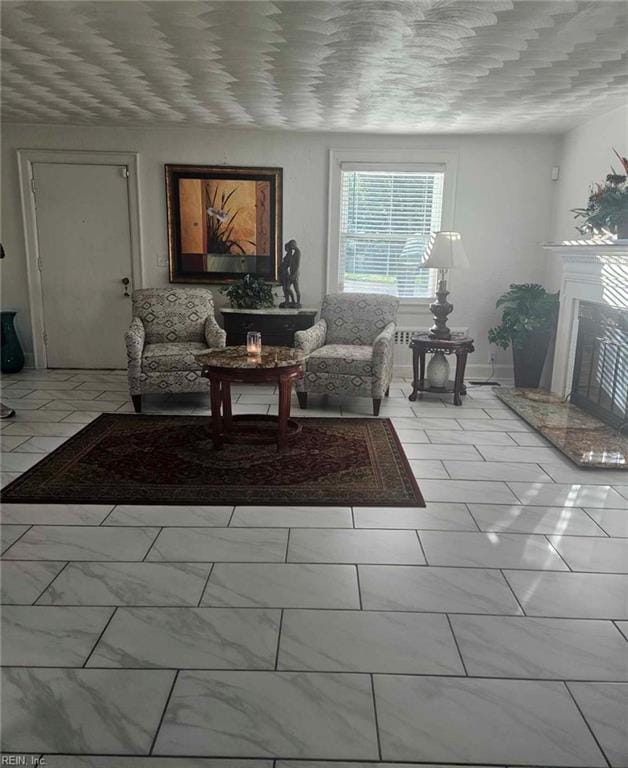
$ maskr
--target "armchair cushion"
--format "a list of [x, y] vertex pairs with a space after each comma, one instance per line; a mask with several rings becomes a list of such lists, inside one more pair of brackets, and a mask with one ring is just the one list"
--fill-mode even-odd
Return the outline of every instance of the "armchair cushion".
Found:
[[395, 323], [399, 304], [398, 298], [386, 295], [358, 293], [350, 294], [329, 294], [324, 298], [321, 311], [321, 319], [325, 320], [327, 324], [326, 344], [336, 344], [372, 345], [377, 337], [390, 323]]
[[331, 344], [322, 347], [311, 353], [307, 361], [307, 371], [313, 373], [318, 373], [361, 376], [373, 376], [373, 347], [368, 346]]
[[202, 343], [206, 341], [206, 320], [209, 316], [214, 317], [213, 297], [210, 290], [205, 288], [178, 288], [154, 289], [138, 289], [133, 292], [133, 315], [142, 321], [146, 334], [146, 341], [150, 344], [160, 343], [193, 342]]
[[181, 371], [199, 371], [199, 365], [193, 355], [207, 349], [207, 345], [199, 342], [183, 342], [179, 343], [160, 343], [146, 344], [142, 359], [142, 368], [145, 373]]

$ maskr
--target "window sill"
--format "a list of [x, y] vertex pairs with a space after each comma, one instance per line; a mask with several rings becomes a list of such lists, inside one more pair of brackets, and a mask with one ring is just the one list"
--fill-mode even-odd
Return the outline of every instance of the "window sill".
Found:
[[434, 302], [434, 298], [427, 298], [423, 299], [400, 299], [399, 314], [426, 314], [431, 315], [429, 308], [430, 304]]
[[[429, 307], [435, 300], [434, 296], [431, 297], [419, 298], [408, 299], [410, 298], [403, 298], [399, 299], [399, 314], [403, 315], [412, 314], [422, 314], [431, 315]], [[331, 293], [335, 292], [350, 296], [354, 292], [344, 292], [337, 289]], [[374, 292], [370, 295], [376, 296], [389, 294], [380, 294]]]

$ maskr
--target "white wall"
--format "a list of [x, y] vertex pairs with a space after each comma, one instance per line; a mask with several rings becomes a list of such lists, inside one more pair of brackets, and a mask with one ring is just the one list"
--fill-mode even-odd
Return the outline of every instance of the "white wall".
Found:
[[[611, 164], [618, 173], [622, 172], [621, 165], [612, 151], [613, 147], [623, 156], [628, 156], [628, 105], [599, 116], [567, 132], [562, 138], [560, 161], [560, 177], [556, 186], [555, 209], [553, 217], [552, 240], [559, 241], [584, 237], [576, 230], [576, 225], [583, 221], [575, 219], [571, 209], [585, 207], [589, 194], [589, 190], [594, 182], [602, 182], [610, 171]], [[560, 264], [559, 257], [555, 257], [548, 265], [548, 284], [554, 289], [559, 288]]]
[[[472, 269], [451, 276], [450, 286], [455, 310], [449, 325], [469, 328], [476, 341], [476, 352], [470, 360], [470, 375], [488, 375], [489, 346], [486, 338], [488, 328], [498, 319], [494, 300], [513, 282], [543, 282], [547, 257], [537, 244], [550, 238], [553, 186], [549, 170], [558, 163], [559, 137], [543, 135], [429, 136], [382, 136], [261, 131], [253, 130], [175, 128], [95, 128], [5, 125], [2, 138], [2, 240], [8, 255], [1, 266], [3, 307], [19, 309], [18, 328], [27, 353], [31, 348], [24, 247], [18, 188], [16, 148], [134, 151], [140, 154], [141, 225], [146, 286], [167, 285], [168, 270], [157, 265], [167, 254], [164, 173], [164, 163], [184, 163], [282, 166], [284, 170], [284, 239], [296, 238], [302, 251], [302, 288], [304, 304], [317, 305], [324, 291], [327, 235], [328, 164], [329, 148], [432, 148], [455, 149], [459, 154], [455, 215], [455, 227], [463, 234]], [[399, 323], [427, 327], [429, 319], [424, 314]], [[510, 367], [510, 352], [498, 352], [498, 361]], [[497, 370], [507, 376], [509, 367]]]

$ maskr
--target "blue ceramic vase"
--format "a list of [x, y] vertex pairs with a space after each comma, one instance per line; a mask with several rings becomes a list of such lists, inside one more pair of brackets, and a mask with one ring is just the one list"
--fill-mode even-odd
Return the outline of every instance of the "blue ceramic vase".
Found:
[[1, 353], [1, 360], [0, 369], [2, 373], [17, 373], [24, 367], [24, 355], [14, 325], [15, 311], [0, 311]]

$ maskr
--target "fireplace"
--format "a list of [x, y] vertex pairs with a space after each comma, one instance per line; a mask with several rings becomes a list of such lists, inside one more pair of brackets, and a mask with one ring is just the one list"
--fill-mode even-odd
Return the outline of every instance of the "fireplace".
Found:
[[609, 425], [628, 433], [628, 310], [605, 304], [601, 304], [580, 300], [578, 316], [578, 329], [570, 400], [573, 404], [591, 413]]
[[[580, 306], [584, 303], [589, 303], [616, 308], [624, 312], [628, 310], [628, 242], [566, 241], [560, 243], [548, 243], [543, 246], [555, 257], [560, 257], [560, 306], [552, 368], [551, 391], [560, 398], [568, 399], [574, 388], [574, 368], [579, 325]], [[586, 381], [577, 380], [578, 396], [585, 397], [588, 376]], [[609, 377], [610, 360], [606, 357], [604, 378]], [[620, 409], [615, 406], [613, 415], [618, 418]], [[597, 391], [593, 397], [593, 405], [597, 406]], [[600, 403], [605, 402], [604, 394], [600, 399]], [[606, 381], [601, 389], [606, 392]], [[615, 400], [619, 397], [616, 389]]]

